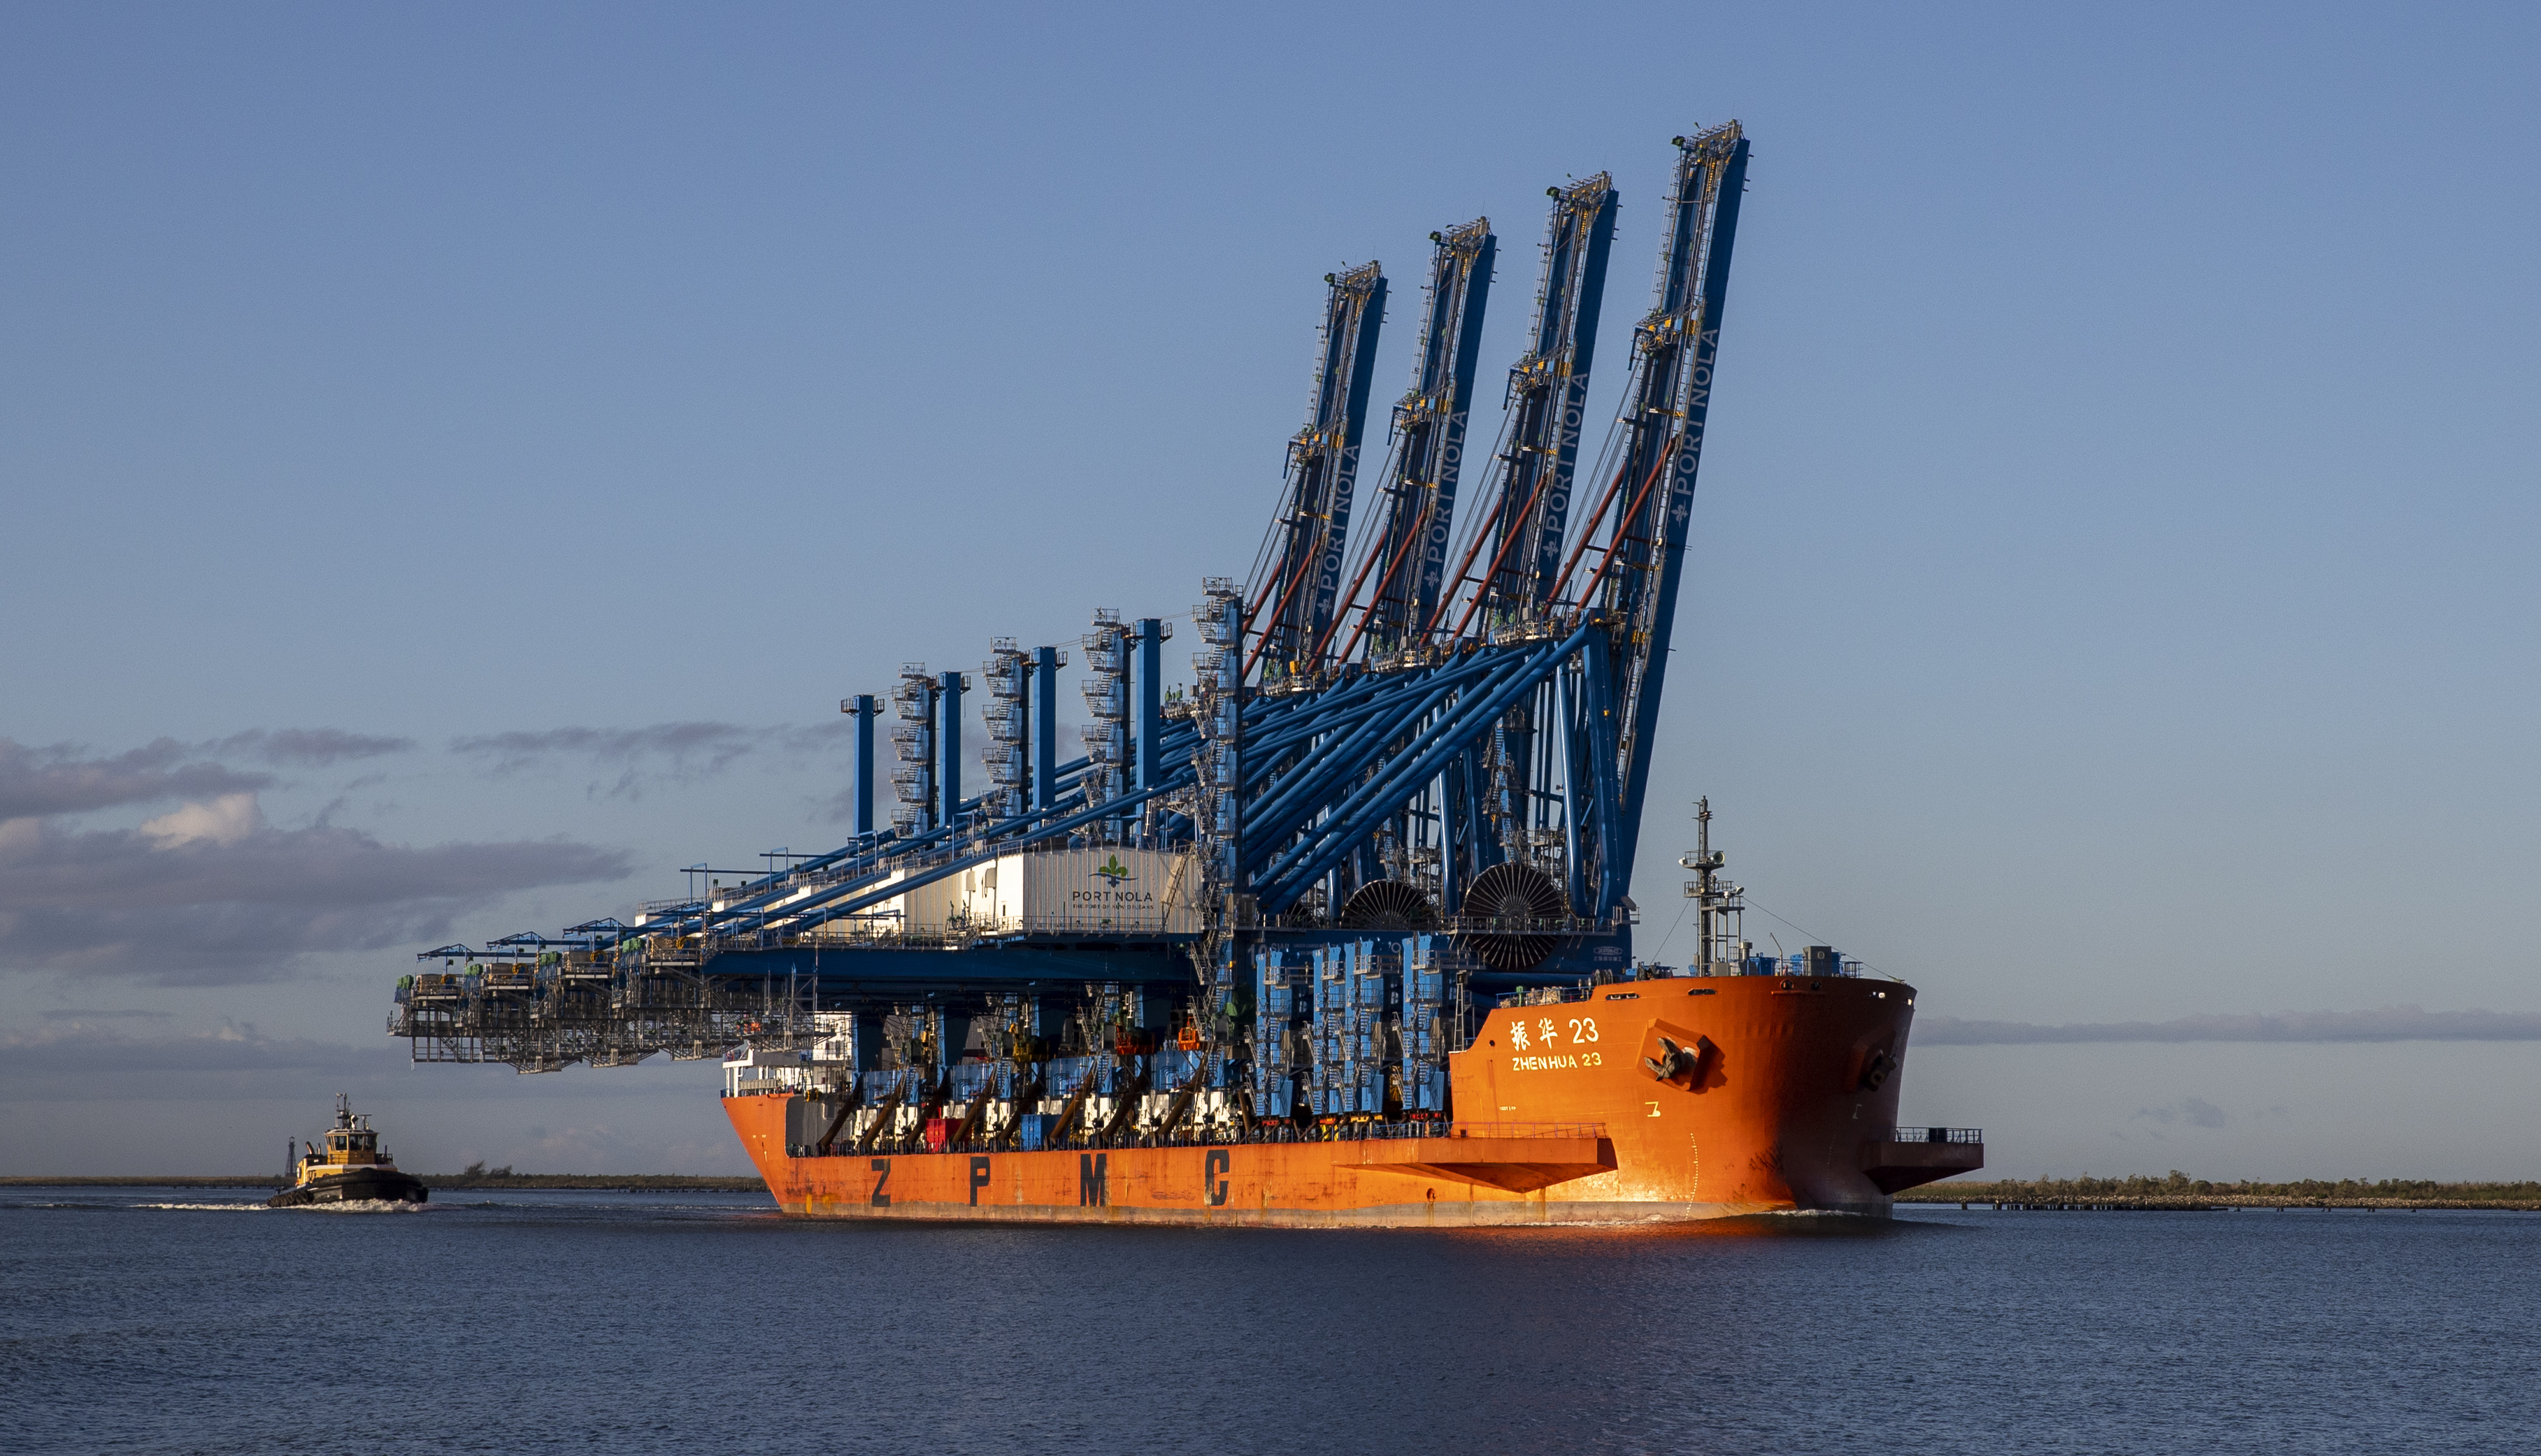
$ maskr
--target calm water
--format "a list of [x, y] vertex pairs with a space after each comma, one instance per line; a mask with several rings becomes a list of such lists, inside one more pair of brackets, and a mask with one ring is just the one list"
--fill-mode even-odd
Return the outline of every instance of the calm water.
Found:
[[2541, 1213], [2045, 1214], [1917, 1211], [1885, 1228], [1798, 1217], [1759, 1231], [1618, 1235], [1566, 1232], [1410, 1234], [877, 1227], [782, 1220], [754, 1196], [508, 1193], [404, 1212], [263, 1211], [226, 1192], [0, 1191], [0, 1447], [12, 1451], [955, 1451], [1646, 1450], [1680, 1452], [2541, 1451]]

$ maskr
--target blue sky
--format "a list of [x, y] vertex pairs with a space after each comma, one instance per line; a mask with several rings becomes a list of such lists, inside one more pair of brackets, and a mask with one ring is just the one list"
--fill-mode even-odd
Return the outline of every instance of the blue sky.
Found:
[[[386, 1065], [385, 991], [416, 945], [566, 922], [679, 889], [673, 867], [836, 843], [836, 699], [886, 687], [904, 659], [969, 666], [997, 635], [1065, 642], [1098, 606], [1170, 614], [1251, 561], [1307, 390], [1323, 273], [1377, 256], [1397, 281], [1378, 392], [1407, 380], [1426, 232], [1488, 213], [1503, 241], [1482, 397], [1519, 349], [1547, 184], [1608, 168], [1623, 195], [1604, 358], [1644, 302], [1671, 135], [1735, 115], [1756, 141], [1638, 899], [1665, 937], [1694, 796], [1783, 940], [1826, 939], [1923, 986], [1927, 1032], [1907, 1073], [1909, 1118], [1988, 1125], [2001, 1170], [2519, 1176], [2541, 1164], [2541, 1135], [2460, 1078], [2528, 1079], [2535, 1058], [2536, 589], [2536, 21], [2520, 8], [1283, 7], [1273, 10], [16, 5], [0, 26], [0, 495], [12, 549], [0, 583], [0, 1172], [259, 1168], [339, 1082], [363, 1087], [421, 1164], [737, 1168], [701, 1066], [520, 1076]], [[2338, 1023], [2362, 1041], [1946, 1045], [1933, 1018], [2061, 1026], [2411, 1005], [2506, 1017], [2450, 1042], [2402, 1017]]]

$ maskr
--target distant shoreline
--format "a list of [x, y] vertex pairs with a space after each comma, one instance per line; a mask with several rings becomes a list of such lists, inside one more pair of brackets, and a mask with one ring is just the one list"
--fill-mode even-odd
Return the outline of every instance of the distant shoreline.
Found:
[[[514, 1174], [506, 1175], [423, 1174], [420, 1179], [430, 1188], [460, 1190], [539, 1189], [597, 1191], [651, 1191], [660, 1190], [764, 1192], [764, 1184], [757, 1178], [700, 1177], [677, 1175], [618, 1175]], [[89, 1187], [279, 1188], [283, 1180], [273, 1176], [235, 1175], [143, 1177], [19, 1176], [0, 1177], [0, 1187]]]
[[2392, 1180], [2367, 1183], [2360, 1180], [2215, 1183], [2174, 1176], [2166, 1178], [2018, 1180], [1935, 1183], [1901, 1193], [1893, 1198], [1898, 1206], [1984, 1206], [2038, 1210], [2167, 1211], [2246, 1209], [2446, 1210], [2541, 1211], [2541, 1183], [2443, 1183]]

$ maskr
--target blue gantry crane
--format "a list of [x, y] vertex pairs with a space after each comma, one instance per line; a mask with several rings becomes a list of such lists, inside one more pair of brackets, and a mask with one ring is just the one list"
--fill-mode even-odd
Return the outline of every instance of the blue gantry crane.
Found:
[[[390, 1025], [421, 1060], [503, 1061], [526, 1070], [832, 1042], [872, 1084], [856, 1096], [942, 1101], [970, 1051], [1052, 1099], [1100, 1076], [1214, 1092], [1257, 1117], [1437, 1111], [1444, 1056], [1477, 1000], [1627, 973], [1633, 957], [1632, 874], [1749, 151], [1736, 122], [1678, 139], [1652, 308], [1635, 328], [1623, 411], [1594, 470], [1598, 501], [1574, 521], [1569, 508], [1618, 193], [1605, 173], [1555, 188], [1532, 332], [1511, 378], [1487, 510], [1456, 519], [1457, 484], [1495, 246], [1488, 219], [1437, 232], [1412, 385], [1396, 409], [1380, 526], [1343, 567], [1386, 280], [1375, 263], [1330, 276], [1308, 423], [1289, 444], [1283, 502], [1252, 581], [1206, 579], [1190, 618], [1199, 640], [1190, 680], [1167, 680], [1168, 621], [1102, 611], [1071, 644], [1031, 647], [1000, 637], [977, 674], [908, 662], [893, 692], [850, 696], [854, 837], [838, 849], [639, 907], [636, 917], [425, 952], [442, 967], [407, 979]], [[1057, 724], [1082, 713], [1083, 753], [1061, 761]], [[1082, 709], [1062, 708], [1058, 673], [1075, 656]], [[884, 805], [875, 774], [885, 720], [895, 760]], [[1344, 1038], [1323, 1015], [1378, 1019]], [[984, 733], [968, 741], [964, 703], [974, 698]]]
[[1395, 449], [1387, 478], [1384, 528], [1353, 579], [1347, 597], [1356, 601], [1365, 588], [1367, 604], [1336, 656], [1329, 651], [1343, 620], [1337, 616], [1317, 645], [1317, 655], [1352, 659], [1362, 638], [1379, 657], [1406, 650], [1435, 612], [1443, 583], [1496, 242], [1487, 217], [1429, 236], [1434, 248], [1413, 388], [1394, 406]]
[[1252, 613], [1255, 636], [1254, 656], [1267, 683], [1279, 683], [1313, 670], [1313, 656], [1327, 634], [1342, 603], [1342, 576], [1376, 350], [1384, 312], [1386, 281], [1377, 262], [1325, 277], [1329, 291], [1308, 422], [1288, 444], [1286, 505], [1271, 528], [1268, 569], [1260, 573]]
[[1475, 592], [1458, 618], [1460, 636], [1478, 611], [1493, 622], [1534, 620], [1550, 607], [1581, 437], [1606, 269], [1620, 196], [1604, 173], [1547, 192], [1553, 197], [1530, 347], [1509, 374], [1505, 432], [1495, 456], [1496, 486], [1486, 529], [1476, 534], [1458, 576], [1473, 572], [1475, 558], [1484, 557]]

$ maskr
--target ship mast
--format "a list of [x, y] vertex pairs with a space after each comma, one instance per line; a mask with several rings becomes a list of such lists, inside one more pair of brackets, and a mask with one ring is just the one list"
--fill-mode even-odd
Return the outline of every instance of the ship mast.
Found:
[[[1696, 901], [1699, 933], [1698, 974], [1712, 974], [1725, 946], [1735, 946], [1743, 959], [1743, 886], [1724, 883], [1717, 873], [1725, 864], [1725, 853], [1711, 851], [1707, 832], [1711, 816], [1706, 796], [1697, 800], [1698, 846], [1694, 853], [1680, 858], [1680, 865], [1699, 876], [1685, 884], [1685, 896]], [[1737, 929], [1724, 929], [1734, 923]]]

